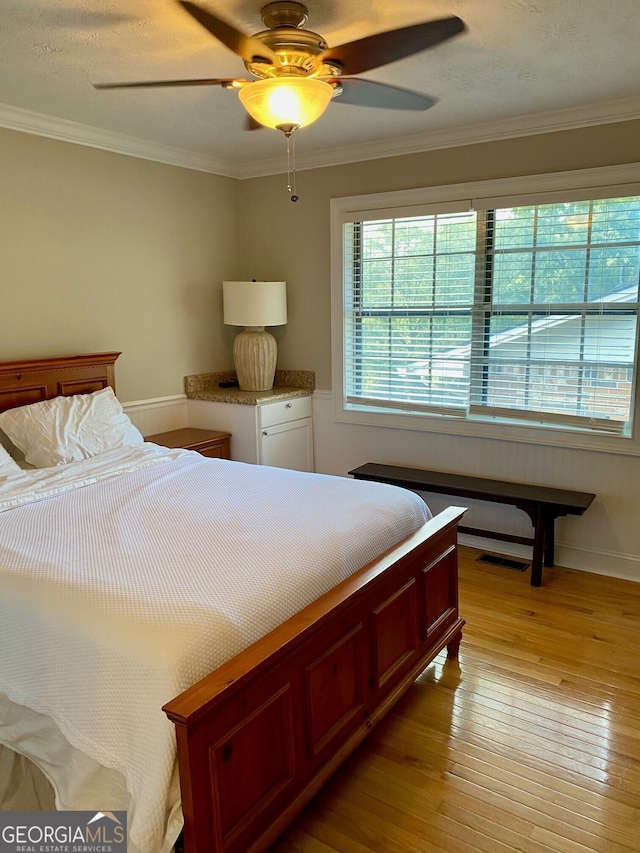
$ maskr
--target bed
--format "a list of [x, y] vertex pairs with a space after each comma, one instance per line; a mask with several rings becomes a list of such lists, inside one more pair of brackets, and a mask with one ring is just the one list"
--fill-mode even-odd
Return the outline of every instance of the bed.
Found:
[[[131, 853], [166, 853], [181, 830], [185, 853], [255, 853], [265, 851], [441, 649], [456, 657], [463, 627], [457, 600], [457, 526], [464, 509], [451, 507], [432, 519], [418, 496], [396, 487], [210, 459], [188, 452], [132, 441], [68, 463], [29, 469], [28, 460], [4, 476], [0, 457], [0, 643], [0, 743], [39, 765], [55, 788], [58, 808], [127, 809]], [[0, 363], [0, 415], [48, 401], [113, 397], [116, 353]]]

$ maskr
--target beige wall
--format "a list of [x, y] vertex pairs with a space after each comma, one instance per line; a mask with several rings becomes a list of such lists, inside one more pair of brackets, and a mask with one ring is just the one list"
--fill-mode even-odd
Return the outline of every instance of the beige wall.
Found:
[[21, 133], [0, 129], [0, 360], [110, 350], [122, 350], [116, 373], [119, 397], [125, 401], [183, 393], [183, 375], [231, 366], [231, 336], [220, 318], [221, 281], [236, 275], [238, 266], [238, 181]]
[[[417, 154], [299, 172], [297, 178], [298, 204], [291, 203], [286, 188], [286, 176], [280, 175], [242, 181], [240, 187], [240, 207], [242, 215], [242, 275], [247, 277], [285, 279], [288, 286], [289, 321], [287, 326], [274, 332], [279, 342], [279, 366], [286, 369], [308, 369], [316, 371], [317, 388], [331, 388], [330, 327], [330, 260], [329, 203], [332, 198], [429, 186], [562, 171], [640, 161], [640, 121], [636, 121], [440, 150]], [[298, 152], [304, 151], [304, 129], [297, 141]]]

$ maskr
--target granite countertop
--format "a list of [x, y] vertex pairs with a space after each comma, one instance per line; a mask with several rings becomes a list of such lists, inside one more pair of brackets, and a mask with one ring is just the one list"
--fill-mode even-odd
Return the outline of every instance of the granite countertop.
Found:
[[315, 387], [315, 375], [313, 371], [298, 371], [276, 370], [273, 389], [266, 391], [242, 391], [238, 387], [220, 388], [218, 383], [236, 380], [235, 372], [231, 370], [189, 376], [185, 377], [185, 392], [188, 399], [250, 405], [261, 405], [267, 403], [312, 395]]

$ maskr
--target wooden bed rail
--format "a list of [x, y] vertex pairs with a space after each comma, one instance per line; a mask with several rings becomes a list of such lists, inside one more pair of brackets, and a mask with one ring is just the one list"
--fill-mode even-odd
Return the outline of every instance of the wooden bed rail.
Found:
[[457, 527], [465, 509], [452, 506], [423, 526], [418, 532], [353, 575], [163, 707], [176, 726], [186, 853], [259, 853], [266, 850], [445, 645], [452, 656], [457, 655], [463, 624], [458, 612], [457, 581]]

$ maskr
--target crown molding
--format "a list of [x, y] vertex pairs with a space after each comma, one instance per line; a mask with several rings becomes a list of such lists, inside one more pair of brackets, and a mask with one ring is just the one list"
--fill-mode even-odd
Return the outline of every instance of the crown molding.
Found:
[[238, 168], [232, 163], [120, 133], [7, 105], [0, 104], [0, 127], [46, 137], [62, 141], [194, 170], [235, 178], [239, 177]]
[[[640, 96], [602, 103], [532, 114], [507, 119], [424, 132], [416, 134], [349, 146], [342, 146], [335, 150], [324, 150], [306, 154], [298, 152], [296, 166], [298, 171], [426, 152], [432, 150], [490, 142], [523, 136], [570, 130], [584, 127], [640, 119]], [[282, 158], [244, 163], [238, 167], [239, 178], [246, 179], [284, 173]]]
[[[426, 152], [431, 150], [468, 145], [631, 120], [640, 118], [640, 96], [608, 102], [526, 115], [519, 117], [431, 131], [416, 134], [297, 155], [297, 171]], [[232, 178], [247, 179], [284, 173], [283, 158], [253, 161], [249, 163], [233, 163], [112, 131], [7, 105], [0, 104], [0, 126], [10, 129], [125, 155]]]

